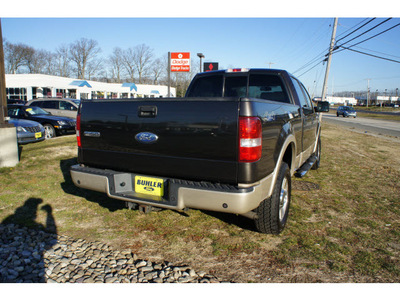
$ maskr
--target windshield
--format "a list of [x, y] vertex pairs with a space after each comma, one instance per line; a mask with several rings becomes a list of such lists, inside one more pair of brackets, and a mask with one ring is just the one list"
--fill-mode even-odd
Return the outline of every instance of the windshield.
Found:
[[347, 111], [355, 111], [354, 108], [350, 107], [344, 107], [343, 109]]
[[31, 106], [33, 107], [29, 107], [24, 110], [31, 116], [38, 115], [49, 115], [51, 114], [39, 107]]

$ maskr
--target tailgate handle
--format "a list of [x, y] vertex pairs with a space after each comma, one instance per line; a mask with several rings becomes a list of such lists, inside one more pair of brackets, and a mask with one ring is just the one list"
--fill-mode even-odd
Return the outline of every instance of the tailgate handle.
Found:
[[138, 115], [139, 117], [148, 118], [153, 118], [157, 116], [157, 107], [155, 106], [139, 106], [138, 109]]

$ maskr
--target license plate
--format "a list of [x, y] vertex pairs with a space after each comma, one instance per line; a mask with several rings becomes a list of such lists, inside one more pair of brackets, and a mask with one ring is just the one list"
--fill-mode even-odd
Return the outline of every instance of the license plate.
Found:
[[141, 176], [135, 176], [135, 192], [138, 193], [150, 195], [161, 196], [165, 195], [164, 194], [164, 181], [163, 179], [153, 178]]
[[42, 137], [42, 133], [40, 132], [36, 132], [35, 135], [36, 140], [37, 139]]

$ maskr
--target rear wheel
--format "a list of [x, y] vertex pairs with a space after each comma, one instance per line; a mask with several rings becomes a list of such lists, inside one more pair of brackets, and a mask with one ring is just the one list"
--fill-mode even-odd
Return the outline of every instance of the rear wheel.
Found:
[[263, 233], [274, 234], [279, 234], [284, 228], [286, 224], [288, 216], [291, 196], [291, 181], [290, 170], [286, 162], [282, 162], [278, 173], [278, 177], [271, 197], [263, 200], [255, 211], [257, 215], [255, 221], [256, 229]]
[[54, 127], [50, 124], [44, 124], [45, 132], [45, 139], [50, 139], [56, 136], [56, 133]]

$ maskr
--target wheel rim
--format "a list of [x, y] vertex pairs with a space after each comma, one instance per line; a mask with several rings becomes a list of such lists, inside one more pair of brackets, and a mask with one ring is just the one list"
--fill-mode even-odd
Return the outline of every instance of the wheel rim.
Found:
[[286, 177], [285, 176], [282, 182], [280, 195], [279, 208], [279, 219], [281, 222], [284, 218], [288, 207], [289, 199], [289, 186], [288, 181]]
[[52, 127], [48, 126], [44, 126], [45, 130], [45, 139], [49, 139], [53, 137], [54, 135], [54, 133]]

